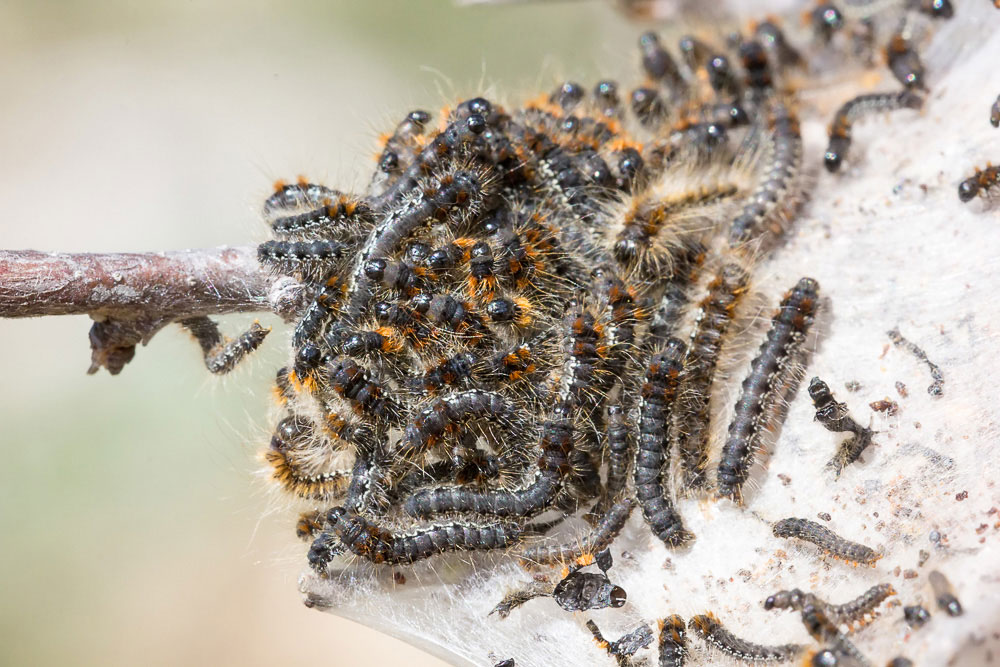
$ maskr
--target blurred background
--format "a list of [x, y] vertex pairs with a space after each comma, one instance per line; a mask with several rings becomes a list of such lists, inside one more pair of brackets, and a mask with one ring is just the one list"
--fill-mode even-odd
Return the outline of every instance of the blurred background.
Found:
[[[597, 1], [458, 7], [449, 2], [177, 2], [91, 2], [4, 2], [0, 12], [0, 248], [72, 251], [141, 251], [258, 242], [265, 237], [256, 211], [275, 178], [305, 176], [344, 189], [363, 186], [373, 169], [377, 138], [413, 108], [434, 109], [484, 91], [511, 102], [550, 89], [563, 77], [587, 83], [632, 64], [637, 28]], [[269, 496], [256, 456], [269, 437], [272, 420], [268, 388], [285, 355], [288, 331], [274, 318], [263, 318], [276, 329], [259, 352], [228, 378], [216, 379], [205, 372], [197, 346], [174, 325], [158, 335], [119, 376], [89, 375], [88, 319], [69, 317], [40, 320], [0, 320], [0, 457], [0, 664], [145, 665], [168, 664], [375, 664], [440, 665], [439, 661], [378, 633], [302, 606], [296, 583], [307, 547], [294, 538], [294, 519]], [[238, 333], [249, 318], [224, 318], [225, 332]]]

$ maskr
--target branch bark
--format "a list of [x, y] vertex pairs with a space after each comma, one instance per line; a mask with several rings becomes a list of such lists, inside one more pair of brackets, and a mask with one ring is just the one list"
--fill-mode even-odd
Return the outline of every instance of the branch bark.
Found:
[[31, 250], [0, 252], [0, 317], [29, 317], [55, 315], [88, 314], [95, 322], [90, 333], [92, 352], [91, 374], [103, 366], [116, 375], [133, 356], [138, 343], [146, 344], [155, 333], [171, 322], [189, 318], [239, 312], [273, 312], [289, 320], [300, 306], [303, 295], [302, 285], [291, 279], [276, 277], [260, 270], [254, 245], [148, 253], [48, 253]]

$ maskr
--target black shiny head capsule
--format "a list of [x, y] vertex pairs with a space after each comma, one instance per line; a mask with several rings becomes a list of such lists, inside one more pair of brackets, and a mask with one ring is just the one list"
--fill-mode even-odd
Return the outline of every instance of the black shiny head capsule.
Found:
[[427, 257], [426, 263], [430, 268], [439, 269], [450, 268], [454, 263], [450, 257], [450, 253], [443, 249], [439, 249], [430, 253]]
[[510, 209], [505, 206], [501, 206], [486, 215], [481, 223], [483, 231], [488, 235], [494, 234], [502, 229], [511, 227], [513, 223]]
[[841, 165], [842, 161], [842, 155], [833, 150], [827, 150], [824, 154], [824, 164], [827, 170], [831, 173], [833, 173], [837, 171]]
[[617, 89], [618, 91], [617, 83], [611, 80], [605, 80], [598, 83], [595, 87], [594, 91], [595, 97], [602, 99], [617, 99]]
[[407, 120], [412, 123], [418, 126], [423, 127], [431, 118], [430, 114], [426, 111], [422, 110], [413, 110], [407, 116]]
[[955, 617], [963, 615], [963, 609], [957, 598], [952, 593], [946, 593], [938, 596], [937, 600], [938, 606], [942, 609], [949, 615]]
[[379, 169], [385, 173], [389, 173], [396, 170], [399, 165], [399, 159], [397, 154], [393, 151], [386, 150], [383, 154], [379, 163]]
[[689, 69], [695, 70], [699, 64], [704, 63], [710, 54], [710, 47], [696, 38], [690, 35], [686, 35], [679, 40], [678, 46], [682, 56]]
[[725, 127], [717, 123], [711, 123], [706, 128], [705, 138], [708, 146], [713, 147], [717, 146], [725, 142], [727, 138]]
[[483, 115], [475, 113], [466, 118], [466, 125], [469, 131], [476, 135], [481, 134], [487, 129], [487, 122]]
[[710, 57], [707, 62], [707, 68], [710, 84], [715, 91], [721, 93], [732, 93], [736, 92], [736, 84], [733, 69], [730, 61], [725, 55], [717, 54]]
[[954, 13], [954, 9], [950, 0], [921, 0], [919, 7], [920, 11], [935, 18], [942, 18], [949, 19], [953, 17]]
[[631, 189], [631, 183], [641, 174], [644, 164], [644, 162], [639, 152], [635, 148], [627, 147], [621, 152], [621, 156], [618, 162], [618, 170], [620, 174], [620, 178], [622, 182], [618, 183], [619, 188], [627, 191]]
[[650, 88], [636, 88], [631, 95], [631, 107], [633, 112], [643, 126], [649, 127], [659, 124], [667, 112], [657, 92]]
[[270, 448], [277, 451], [285, 451], [299, 442], [311, 433], [308, 423], [294, 416], [283, 418], [276, 427], [270, 443]]
[[307, 342], [299, 348], [295, 356], [294, 369], [297, 375], [301, 377], [307, 375], [316, 368], [320, 364], [323, 355], [318, 346], [311, 342]]
[[731, 127], [736, 127], [748, 125], [750, 121], [749, 116], [743, 106], [738, 103], [735, 103], [727, 105], [726, 113]]
[[932, 618], [930, 613], [927, 609], [920, 605], [904, 606], [904, 619], [909, 626], [915, 629], [921, 627]]
[[486, 307], [487, 315], [495, 322], [507, 322], [513, 320], [517, 314], [517, 308], [515, 304], [508, 299], [501, 298], [488, 303]]
[[593, 92], [596, 104], [601, 112], [607, 116], [613, 116], [617, 114], [620, 105], [620, 101], [618, 93], [618, 86], [616, 82], [609, 80], [605, 80], [599, 82], [595, 87]]
[[385, 301], [381, 301], [374, 304], [373, 310], [376, 318], [379, 322], [383, 322], [389, 319], [392, 309], [392, 305]]
[[568, 111], [577, 105], [583, 99], [585, 92], [582, 86], [576, 82], [566, 81], [549, 97], [551, 101], [559, 105], [564, 111]]
[[765, 610], [778, 609], [797, 608], [801, 606], [803, 601], [803, 594], [801, 590], [797, 589], [793, 589], [780, 592], [770, 596], [765, 600], [764, 607]]
[[923, 88], [924, 80], [924, 67], [919, 56], [912, 43], [901, 34], [897, 34], [892, 36], [886, 49], [887, 62], [891, 71], [898, 81], [908, 88]]
[[387, 266], [387, 261], [384, 259], [374, 259], [365, 263], [364, 268], [364, 272], [367, 277], [373, 280], [381, 280], [384, 275], [385, 270]]
[[811, 13], [811, 20], [814, 31], [816, 35], [825, 41], [829, 41], [834, 33], [842, 28], [844, 24], [843, 14], [833, 3], [820, 3]]
[[427, 293], [420, 293], [412, 298], [410, 304], [415, 311], [421, 313], [426, 313], [430, 307], [433, 296]]
[[976, 177], [972, 177], [962, 182], [958, 188], [958, 193], [959, 199], [963, 202], [968, 202], [975, 198], [979, 191], [979, 185]]
[[492, 113], [492, 106], [490, 102], [484, 98], [478, 97], [467, 101], [466, 104], [469, 110], [473, 114], [478, 114], [486, 116]]
[[366, 331], [351, 335], [343, 344], [341, 349], [344, 354], [355, 357], [359, 357], [382, 348], [387, 341], [381, 334], [376, 331]]
[[838, 667], [841, 663], [836, 653], [831, 649], [823, 649], [815, 654], [809, 664], [813, 667]]
[[677, 84], [680, 80], [680, 75], [674, 61], [666, 50], [662, 46], [656, 33], [648, 32], [640, 36], [639, 43], [643, 69], [650, 78], [656, 81], [663, 81], [672, 86]]

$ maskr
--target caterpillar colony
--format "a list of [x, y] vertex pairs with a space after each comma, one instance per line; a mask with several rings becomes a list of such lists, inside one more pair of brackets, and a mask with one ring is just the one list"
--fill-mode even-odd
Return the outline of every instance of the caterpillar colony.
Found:
[[[832, 121], [826, 167], [834, 172], [846, 161], [854, 118], [892, 111], [892, 117], [918, 113], [930, 80], [919, 50], [937, 24], [953, 15], [950, 2], [851, 2], [808, 7], [803, 20], [774, 18], [683, 36], [675, 44], [656, 32], [636, 33], [641, 69], [633, 81], [566, 82], [516, 105], [480, 96], [455, 101], [438, 115], [414, 109], [385, 137], [367, 190], [349, 193], [303, 179], [277, 183], [262, 212], [272, 238], [258, 247], [261, 266], [306, 287], [287, 362], [276, 374], [277, 426], [264, 456], [272, 478], [302, 509], [295, 532], [308, 543], [307, 564], [317, 578], [455, 559], [533, 569], [587, 565], [623, 531], [643, 529], [669, 553], [692, 549], [700, 535], [686, 523], [699, 504], [726, 505], [750, 522], [769, 523], [749, 511], [755, 487], [777, 481], [753, 472], [775, 441], [814, 344], [813, 322], [823, 314], [823, 288], [809, 275], [792, 276], [781, 293], [754, 294], [754, 281], [795, 228], [824, 163], [824, 154], [804, 154], [799, 118], [806, 94], [829, 77], [882, 68], [884, 90], [846, 92]], [[791, 660], [808, 648], [789, 642], [769, 648], [731, 634], [712, 613], [685, 618], [664, 607], [659, 638], [660, 664], [698, 663], [720, 650], [741, 661]], [[815, 655], [862, 660], [833, 622], [862, 618], [893, 590], [886, 583], [846, 610], [817, 601], [784, 605], [800, 610]], [[210, 366], [225, 372], [264, 338], [256, 332], [227, 347], [210, 324], [191, 322]], [[875, 563], [875, 551], [848, 543], [810, 520], [774, 534], [808, 539], [851, 562]], [[726, 362], [756, 348], [756, 357], [728, 372]], [[982, 176], [962, 196], [991, 186]], [[623, 3], [627, 11], [642, 14], [642, 3]]]

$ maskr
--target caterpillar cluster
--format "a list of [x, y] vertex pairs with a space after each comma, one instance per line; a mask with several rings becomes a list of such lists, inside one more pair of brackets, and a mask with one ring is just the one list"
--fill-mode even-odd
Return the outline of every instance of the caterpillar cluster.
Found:
[[[310, 542], [308, 564], [323, 577], [337, 558], [400, 566], [455, 551], [512, 554], [525, 565], [587, 566], [610, 546], [637, 507], [651, 534], [669, 549], [684, 548], [698, 537], [686, 528], [677, 497], [744, 500], [744, 490], [766, 438], [780, 430], [787, 401], [796, 390], [821, 302], [818, 281], [803, 276], [771, 299], [769, 329], [733, 326], [757, 269], [793, 224], [806, 199], [805, 174], [813, 169], [803, 150], [793, 86], [809, 59], [770, 18], [718, 42], [685, 35], [673, 54], [652, 31], [637, 40], [643, 79], [629, 90], [609, 79], [588, 88], [571, 81], [517, 106], [475, 96], [444, 109], [438, 118], [423, 110], [411, 111], [382, 142], [376, 170], [365, 192], [347, 193], [303, 180], [278, 184], [262, 209], [272, 237], [257, 250], [262, 267], [303, 284], [307, 298], [294, 329], [290, 359], [277, 373], [275, 392], [282, 412], [265, 458], [275, 482], [305, 506], [296, 533]], [[824, 2], [809, 14], [814, 50], [856, 53], [845, 32], [859, 25], [883, 43], [888, 70], [903, 84], [903, 92], [859, 96], [845, 103], [835, 117], [825, 164], [833, 172], [847, 153], [852, 121], [871, 111], [921, 107], [927, 78], [912, 34], [898, 26], [900, 15], [951, 16], [950, 3], [910, 3], [860, 18]], [[765, 647], [741, 640], [709, 613], [685, 622], [674, 615], [660, 625], [660, 664], [684, 664], [688, 631], [743, 661], [792, 660], [805, 646]], [[854, 657], [836, 625], [865, 617], [892, 591], [880, 589], [849, 605], [831, 605], [797, 590], [780, 594], [773, 605], [796, 608], [815, 641]], [[805, 520], [789, 519], [775, 525], [774, 535], [804, 539], [849, 562], [873, 564], [880, 555]], [[759, 350], [745, 370], [728, 427], [710, 407], [721, 361], [749, 343]], [[607, 603], [562, 605], [567, 609], [614, 607], [626, 594], [603, 575], [575, 575], [559, 585], [605, 585]], [[539, 587], [510, 594], [496, 609], [501, 617], [534, 596], [560, 597], [560, 589]], [[219, 348], [218, 334], [198, 337], [226, 365], [260, 341]], [[870, 433], [848, 418], [826, 389], [830, 429]], [[567, 518], [590, 520], [590, 532], [577, 539], [545, 534]], [[621, 650], [599, 638], [621, 660], [640, 648]], [[647, 627], [640, 645], [653, 641]]]
[[[611, 542], [636, 504], [655, 535], [673, 549], [693, 540], [675, 506], [670, 452], [679, 447], [683, 486], [705, 492], [716, 476], [708, 468], [708, 394], [736, 307], [761, 252], [779, 239], [800, 200], [801, 143], [790, 92], [778, 84], [788, 61], [772, 48], [784, 38], [771, 22], [737, 44], [712, 46], [690, 38], [682, 46], [682, 67], [651, 32], [638, 41], [646, 81], [632, 91], [627, 111], [614, 81], [600, 81], [591, 92], [572, 82], [510, 110], [484, 98], [467, 99], [444, 113], [437, 127], [427, 112], [411, 111], [387, 139], [368, 192], [352, 195], [307, 182], [280, 183], [263, 207], [273, 238], [258, 248], [261, 265], [304, 284], [312, 295], [294, 331], [292, 361], [278, 372], [277, 393], [284, 413], [267, 455], [275, 480], [299, 498], [326, 505], [312, 510], [310, 563], [321, 574], [335, 556], [348, 554], [377, 563], [408, 563], [450, 550], [517, 549], [525, 562], [580, 561]], [[768, 363], [785, 366], [802, 341], [816, 305], [816, 282], [805, 278], [791, 291], [774, 318], [781, 340], [766, 343]], [[547, 538], [529, 544], [527, 521], [552, 509], [571, 514], [593, 505], [599, 526], [594, 535], [573, 546]], [[725, 457], [718, 476], [723, 493], [735, 496], [751, 461], [757, 418], [739, 454]], [[701, 268], [716, 272], [704, 298], [695, 298]], [[689, 345], [679, 338], [686, 313], [698, 308]], [[742, 399], [766, 404], [778, 389]]]

